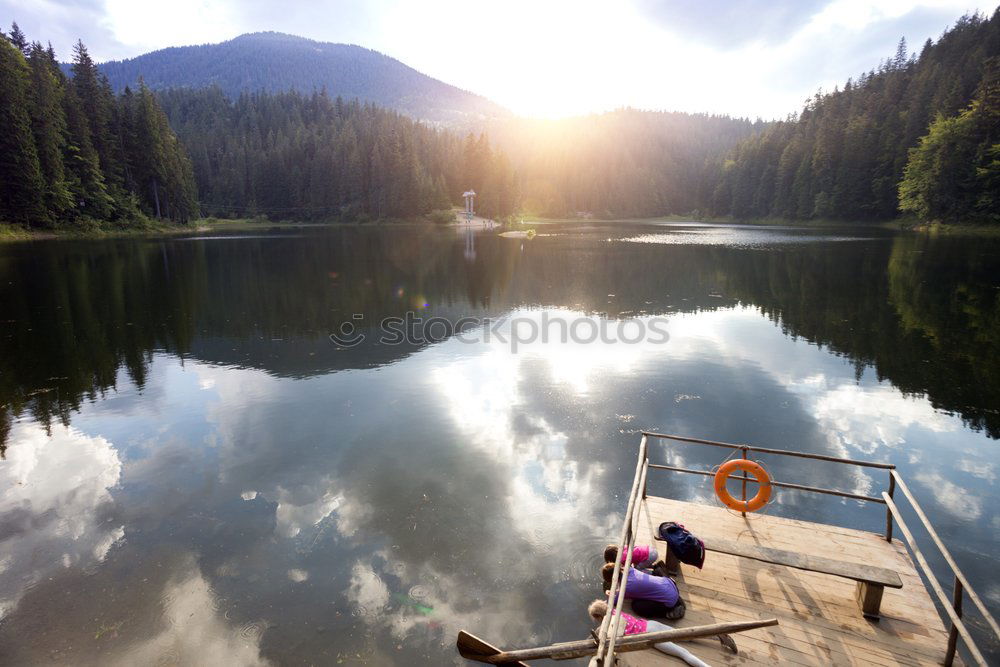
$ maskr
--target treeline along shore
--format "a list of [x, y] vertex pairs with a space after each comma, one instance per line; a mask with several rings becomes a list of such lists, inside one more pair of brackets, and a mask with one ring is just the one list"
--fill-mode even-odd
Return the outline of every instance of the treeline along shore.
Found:
[[189, 159], [153, 94], [141, 83], [136, 91], [128, 89], [116, 97], [81, 41], [75, 46], [71, 77], [64, 76], [51, 46], [45, 48], [38, 42], [29, 43], [15, 24], [9, 37], [0, 40], [0, 208], [0, 220], [44, 228], [60, 223], [84, 227], [107, 222], [123, 226], [142, 224], [149, 215], [183, 224], [199, 214], [196, 188]]
[[61, 68], [51, 47], [30, 41], [15, 24], [0, 40], [0, 221], [35, 228], [141, 227], [153, 220], [182, 224], [202, 216], [330, 221], [361, 221], [411, 218], [454, 206], [469, 187], [479, 192], [476, 211], [491, 219], [527, 214], [557, 217], [630, 218], [687, 215], [751, 219], [887, 221], [903, 217], [919, 221], [1000, 224], [1000, 8], [990, 16], [968, 15], [912, 55], [903, 40], [885, 62], [831, 92], [810, 97], [801, 112], [775, 123], [713, 115], [627, 110], [551, 122], [502, 116], [483, 118], [475, 132], [416, 120], [389, 109], [316, 91], [230, 93], [218, 87], [149, 89], [140, 78], [116, 94], [81, 42], [75, 47], [70, 68]]

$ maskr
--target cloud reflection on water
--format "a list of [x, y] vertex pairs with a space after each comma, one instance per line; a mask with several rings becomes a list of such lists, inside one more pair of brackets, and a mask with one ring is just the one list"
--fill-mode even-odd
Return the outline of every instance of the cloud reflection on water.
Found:
[[103, 560], [110, 548], [124, 536], [124, 527], [114, 521], [107, 510], [112, 502], [111, 489], [118, 483], [122, 468], [118, 452], [108, 440], [99, 436], [88, 436], [74, 428], [54, 424], [50, 436], [38, 424], [18, 422], [12, 428], [11, 441], [17, 444], [7, 452], [7, 460], [0, 467], [0, 538], [3, 555], [0, 574], [0, 619], [11, 612], [22, 595], [53, 570], [72, 567], [89, 567], [93, 562]]
[[[985, 437], [965, 430], [959, 417], [935, 411], [925, 398], [906, 395], [819, 346], [790, 338], [753, 308], [741, 307], [672, 316], [669, 342], [663, 345], [527, 344], [513, 355], [503, 343], [468, 345], [452, 340], [428, 347], [385, 367], [295, 379], [276, 377], [260, 370], [156, 356], [149, 382], [161, 388], [158, 410], [102, 410], [101, 403], [85, 406], [77, 423], [96, 435], [56, 426], [51, 440], [34, 424], [16, 424], [2, 475], [9, 475], [3, 518], [13, 522], [24, 507], [32, 520], [55, 513], [60, 520], [5, 538], [16, 558], [0, 575], [2, 582], [37, 580], [69, 554], [74, 568], [101, 557], [122, 529], [134, 563], [151, 568], [154, 542], [171, 544], [191, 557], [177, 561], [163, 581], [165, 626], [107, 650], [106, 658], [146, 661], [158, 656], [228, 656], [241, 663], [319, 655], [332, 646], [373, 663], [440, 661], [460, 627], [502, 644], [581, 637], [587, 626], [582, 604], [599, 591], [596, 574], [601, 545], [616, 534], [640, 428], [654, 428], [846, 456], [883, 459], [939, 446], [945, 436], [964, 446]], [[969, 490], [918, 474], [915, 482], [940, 491], [944, 510], [978, 519], [988, 506]], [[862, 473], [821, 473], [795, 466], [783, 472], [801, 481], [868, 493], [880, 482]], [[710, 468], [724, 453], [656, 447], [678, 465]], [[691, 498], [710, 497], [703, 481], [663, 477], [656, 492]], [[19, 538], [55, 544], [49, 556], [28, 568], [17, 558]], [[123, 451], [97, 432], [151, 433], [149, 443]], [[814, 511], [819, 506], [793, 493], [781, 493], [775, 511]], [[124, 525], [97, 523], [100, 507], [117, 502], [127, 509]], [[980, 465], [955, 464], [973, 479], [987, 480]], [[24, 592], [16, 585], [2, 591], [12, 610]], [[222, 616], [214, 608], [223, 594], [231, 601]], [[142, 400], [122, 389], [117, 403]], [[14, 488], [21, 478], [36, 480], [24, 490]], [[135, 604], [160, 605], [152, 596]], [[538, 310], [514, 313], [535, 318]]]

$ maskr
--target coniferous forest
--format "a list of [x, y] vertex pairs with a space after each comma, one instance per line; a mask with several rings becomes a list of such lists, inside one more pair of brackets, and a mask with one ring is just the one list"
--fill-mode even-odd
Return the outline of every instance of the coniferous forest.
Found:
[[332, 99], [324, 93], [302, 94], [297, 92], [244, 94], [232, 101], [217, 87], [198, 90], [169, 90], [158, 97], [192, 159], [204, 214], [223, 217], [252, 217], [260, 215], [280, 219], [333, 219], [346, 220], [399, 219], [450, 207], [464, 189], [473, 188], [483, 193], [476, 209], [486, 217], [510, 216], [516, 209], [517, 195], [512, 167], [502, 152], [493, 149], [485, 135], [461, 139], [458, 135], [422, 124], [398, 113], [353, 100]]
[[199, 215], [196, 190], [189, 161], [152, 92], [140, 83], [138, 90], [127, 89], [116, 97], [81, 42], [75, 47], [71, 78], [63, 75], [52, 49], [35, 42], [29, 43], [15, 23], [8, 38], [0, 40], [0, 180], [0, 220], [46, 228], [59, 221], [83, 225], [104, 221], [134, 226], [148, 215], [183, 223]]
[[141, 78], [118, 94], [79, 42], [67, 77], [51, 48], [28, 40], [15, 25], [0, 43], [0, 181], [0, 220], [37, 227], [108, 222], [134, 226], [149, 218], [183, 222], [202, 216], [364, 221], [413, 217], [457, 204], [464, 189], [478, 191], [477, 211], [497, 219], [524, 213], [549, 216], [642, 217], [683, 214], [798, 220], [884, 221], [899, 217], [952, 222], [1000, 222], [1000, 9], [991, 16], [965, 15], [936, 42], [928, 40], [916, 55], [903, 43], [879, 67], [826, 94], [816, 93], [799, 113], [776, 123], [710, 115], [623, 110], [561, 121], [534, 121], [509, 117], [488, 118], [472, 133], [413, 119], [397, 111], [319, 91], [233, 93], [218, 87], [148, 89]]
[[997, 197], [1000, 172], [1000, 9], [988, 19], [977, 15], [964, 16], [935, 43], [928, 39], [917, 56], [909, 56], [905, 42], [879, 67], [827, 95], [816, 94], [798, 116], [776, 124], [738, 145], [721, 166], [709, 208], [718, 214], [741, 218], [766, 217], [797, 219], [888, 220], [906, 211], [926, 220], [1000, 222], [1000, 202]]

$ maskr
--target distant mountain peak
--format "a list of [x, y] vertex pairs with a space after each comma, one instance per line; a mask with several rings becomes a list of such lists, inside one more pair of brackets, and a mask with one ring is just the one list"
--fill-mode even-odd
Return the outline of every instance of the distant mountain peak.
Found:
[[510, 116], [509, 111], [485, 98], [430, 77], [389, 56], [361, 46], [320, 41], [280, 32], [267, 31], [243, 34], [222, 43], [166, 48], [123, 61], [111, 61], [99, 65], [116, 91], [135, 85], [140, 76], [151, 89], [219, 87], [230, 97], [253, 91], [281, 92], [292, 90], [307, 93], [325, 89], [330, 96], [361, 100], [396, 110], [415, 118], [451, 125], [477, 124], [486, 119]]

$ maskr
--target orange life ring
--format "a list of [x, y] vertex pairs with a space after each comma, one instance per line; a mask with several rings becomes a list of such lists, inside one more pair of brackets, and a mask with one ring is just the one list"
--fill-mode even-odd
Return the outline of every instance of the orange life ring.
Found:
[[[719, 468], [714, 477], [714, 483], [715, 491], [722, 503], [731, 509], [743, 512], [754, 512], [765, 506], [770, 498], [772, 486], [770, 478], [766, 470], [758, 463], [744, 459], [735, 459], [726, 462]], [[759, 486], [758, 492], [752, 499], [745, 501], [734, 499], [727, 489], [727, 480], [733, 471], [744, 471], [754, 476]]]

